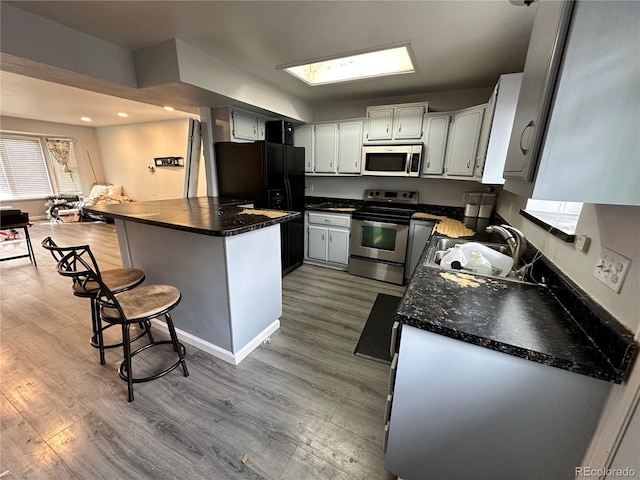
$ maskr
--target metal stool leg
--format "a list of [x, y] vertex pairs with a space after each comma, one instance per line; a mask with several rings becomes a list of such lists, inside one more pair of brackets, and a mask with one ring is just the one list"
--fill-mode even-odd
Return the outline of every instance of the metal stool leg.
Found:
[[128, 401], [131, 402], [134, 400], [133, 387], [133, 378], [132, 369], [131, 350], [130, 339], [129, 324], [124, 323], [122, 326], [123, 348], [124, 352], [124, 367], [126, 370], [126, 376], [128, 392]]
[[178, 353], [183, 370], [184, 376], [188, 378], [189, 374], [187, 367], [184, 356], [184, 351], [180, 347], [171, 316], [169, 313], [165, 313], [165, 317], [170, 334], [174, 349]]
[[92, 325], [93, 333], [90, 342], [93, 346], [93, 340], [97, 339], [98, 346], [99, 350], [100, 364], [104, 366], [105, 362], [104, 343], [101, 326], [101, 320], [99, 316], [99, 306], [96, 298], [91, 298], [91, 309]]
[[25, 238], [29, 255], [31, 261], [33, 262], [34, 266], [38, 266], [37, 265], [34, 252], [32, 246], [30, 236], [28, 231], [27, 226], [24, 226]]

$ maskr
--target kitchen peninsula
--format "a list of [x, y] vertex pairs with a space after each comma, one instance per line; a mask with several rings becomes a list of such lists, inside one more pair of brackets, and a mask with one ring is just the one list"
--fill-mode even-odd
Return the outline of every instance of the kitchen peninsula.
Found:
[[[236, 365], [279, 327], [282, 310], [282, 282], [280, 258], [280, 224], [299, 217], [301, 213], [243, 208], [247, 201], [210, 197], [135, 202], [126, 204], [102, 205], [88, 208], [88, 212], [114, 218], [123, 265], [144, 269], [147, 283], [160, 283], [173, 285], [181, 291], [182, 299], [173, 316], [180, 340]], [[164, 324], [157, 321], [156, 326], [162, 329]]]

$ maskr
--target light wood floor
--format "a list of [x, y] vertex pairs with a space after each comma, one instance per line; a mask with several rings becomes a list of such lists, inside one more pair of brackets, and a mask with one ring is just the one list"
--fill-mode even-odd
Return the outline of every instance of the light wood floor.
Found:
[[[236, 367], [187, 345], [189, 378], [183, 377], [179, 369], [156, 381], [134, 385], [135, 402], [126, 402], [126, 386], [115, 373], [121, 357], [120, 349], [107, 350], [107, 365], [99, 366], [97, 350], [90, 346], [89, 301], [72, 296], [68, 280], [56, 274], [54, 261], [38, 244], [49, 234], [60, 244], [90, 243], [102, 268], [121, 266], [114, 226], [97, 223], [51, 224], [42, 221], [30, 229], [39, 266], [35, 269], [26, 258], [1, 263], [0, 379], [1, 407], [0, 453], [0, 477], [8, 479], [28, 478], [145, 479], [220, 479], [343, 480], [396, 478], [384, 471], [382, 420], [386, 395], [388, 366], [352, 355], [359, 335], [378, 293], [401, 295], [403, 288], [305, 264], [284, 279], [282, 327]], [[146, 371], [167, 352], [155, 352], [134, 362], [134, 371]], [[181, 320], [173, 316], [178, 329]]]

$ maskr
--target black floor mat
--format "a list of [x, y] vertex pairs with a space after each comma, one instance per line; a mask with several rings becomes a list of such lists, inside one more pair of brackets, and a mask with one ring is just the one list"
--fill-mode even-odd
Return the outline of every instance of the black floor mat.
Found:
[[395, 312], [401, 299], [400, 297], [383, 294], [378, 294], [363, 330], [354, 352], [355, 355], [384, 363], [390, 364], [392, 359], [389, 352], [392, 326], [393, 326]]

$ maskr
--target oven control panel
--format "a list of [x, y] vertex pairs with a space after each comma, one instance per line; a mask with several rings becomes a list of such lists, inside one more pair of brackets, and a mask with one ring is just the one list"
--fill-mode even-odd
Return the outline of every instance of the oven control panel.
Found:
[[392, 203], [413, 204], [417, 205], [418, 201], [418, 192], [412, 191], [382, 190], [374, 189], [365, 190], [365, 202], [385, 202]]

